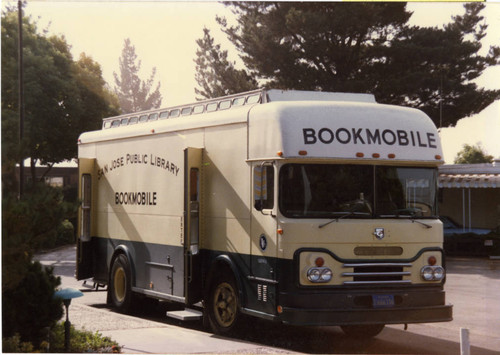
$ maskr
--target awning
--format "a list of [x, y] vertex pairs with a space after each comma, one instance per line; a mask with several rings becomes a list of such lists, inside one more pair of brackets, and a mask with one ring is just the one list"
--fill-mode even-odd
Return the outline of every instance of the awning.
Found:
[[439, 188], [500, 188], [500, 174], [439, 174]]

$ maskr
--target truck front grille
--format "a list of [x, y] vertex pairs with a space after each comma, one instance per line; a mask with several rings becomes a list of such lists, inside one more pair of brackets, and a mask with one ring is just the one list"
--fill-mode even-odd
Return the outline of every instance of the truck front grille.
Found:
[[352, 268], [353, 272], [346, 272], [342, 273], [342, 276], [350, 279], [343, 282], [346, 285], [379, 285], [402, 284], [411, 284], [411, 280], [405, 280], [403, 276], [411, 276], [411, 271], [405, 271], [405, 268], [409, 268], [413, 265], [410, 263], [348, 263], [343, 265], [344, 268]]

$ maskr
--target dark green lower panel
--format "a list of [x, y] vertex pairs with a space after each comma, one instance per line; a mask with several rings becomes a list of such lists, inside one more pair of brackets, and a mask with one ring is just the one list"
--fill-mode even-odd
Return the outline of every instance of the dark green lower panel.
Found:
[[[431, 286], [404, 285], [396, 287], [348, 287], [344, 286], [328, 287], [301, 287], [298, 283], [296, 274], [298, 269], [293, 260], [272, 258], [254, 257], [249, 255], [206, 250], [200, 250], [199, 259], [200, 267], [193, 271], [205, 295], [212, 276], [210, 272], [216, 275], [218, 270], [213, 268], [215, 262], [225, 262], [233, 272], [240, 290], [240, 304], [244, 313], [267, 319], [293, 324], [302, 325], [391, 324], [448, 321], [452, 319], [452, 306], [445, 305], [445, 296], [441, 285]], [[184, 252], [182, 247], [97, 238], [93, 238], [93, 260], [94, 278], [107, 283], [112, 254], [118, 247], [126, 251], [131, 259], [134, 287], [177, 297], [184, 297]], [[373, 295], [392, 295], [396, 304], [390, 308], [374, 308], [371, 301]], [[278, 305], [283, 310], [280, 314], [277, 309]]]

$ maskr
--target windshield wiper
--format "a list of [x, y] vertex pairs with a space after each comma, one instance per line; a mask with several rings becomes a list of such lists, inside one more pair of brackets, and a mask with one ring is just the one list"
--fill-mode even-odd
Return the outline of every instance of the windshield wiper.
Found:
[[412, 223], [416, 223], [415, 222], [423, 226], [428, 229], [433, 227], [432, 226], [432, 225], [427, 224], [421, 221], [416, 219], [418, 217], [414, 216], [411, 216], [410, 218], [412, 221]]
[[384, 218], [409, 218], [412, 222], [413, 223], [417, 223], [423, 226], [428, 229], [433, 227], [432, 226], [432, 225], [427, 224], [419, 220], [416, 219], [419, 217], [417, 217], [415, 212], [408, 211], [407, 209], [403, 209], [401, 212], [403, 212], [403, 211], [407, 213], [409, 212], [411, 214], [402, 214], [398, 213], [400, 212], [398, 209], [394, 212], [398, 212], [396, 214], [380, 215], [379, 216], [379, 217]]
[[346, 211], [345, 211], [343, 212], [335, 212], [335, 214], [340, 214], [341, 216], [335, 218], [329, 221], [319, 225], [318, 228], [322, 228], [334, 222], [338, 222], [341, 219], [345, 218], [349, 216], [358, 215], [366, 216], [370, 216], [371, 214], [367, 212]]

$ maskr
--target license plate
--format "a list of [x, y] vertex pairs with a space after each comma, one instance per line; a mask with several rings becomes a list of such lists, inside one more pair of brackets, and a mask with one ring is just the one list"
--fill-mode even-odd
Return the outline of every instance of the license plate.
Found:
[[373, 307], [376, 308], [385, 308], [392, 307], [395, 305], [394, 296], [392, 295], [372, 295], [372, 299]]

